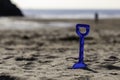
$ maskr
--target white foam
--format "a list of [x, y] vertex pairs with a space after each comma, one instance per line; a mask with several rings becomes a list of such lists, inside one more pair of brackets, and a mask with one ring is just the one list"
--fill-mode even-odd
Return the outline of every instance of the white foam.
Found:
[[22, 30], [26, 29], [24, 30], [35, 29], [36, 29], [44, 27], [70, 27], [75, 26], [75, 23], [67, 22], [46, 22], [48, 23], [44, 22], [38, 22], [26, 20], [26, 18], [23, 18], [23, 20], [20, 20], [16, 18], [12, 19], [13, 18], [0, 18], [0, 29], [10, 29], [14, 30], [15, 29]]

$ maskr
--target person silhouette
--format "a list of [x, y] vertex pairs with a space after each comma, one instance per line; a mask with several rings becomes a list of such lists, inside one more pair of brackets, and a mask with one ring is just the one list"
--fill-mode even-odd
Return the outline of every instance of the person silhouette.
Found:
[[97, 12], [95, 14], [95, 23], [98, 23], [99, 21], [99, 16]]

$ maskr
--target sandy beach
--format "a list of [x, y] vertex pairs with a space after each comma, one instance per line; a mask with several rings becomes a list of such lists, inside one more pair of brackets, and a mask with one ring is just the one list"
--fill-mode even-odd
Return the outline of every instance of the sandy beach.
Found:
[[[85, 20], [43, 20], [39, 19], [17, 18], [3, 18], [1, 19], [0, 20], [0, 80], [120, 80], [120, 19], [103, 19], [97, 24], [94, 23], [94, 20], [89, 20], [83, 19]], [[88, 24], [92, 27], [91, 28], [89, 35], [85, 38], [85, 53], [84, 58], [85, 56], [85, 62], [88, 66], [88, 68], [86, 69], [71, 69], [72, 65], [78, 61], [79, 43], [79, 38], [75, 32], [75, 27], [76, 23]], [[61, 23], [65, 23], [65, 25], [57, 25]]]

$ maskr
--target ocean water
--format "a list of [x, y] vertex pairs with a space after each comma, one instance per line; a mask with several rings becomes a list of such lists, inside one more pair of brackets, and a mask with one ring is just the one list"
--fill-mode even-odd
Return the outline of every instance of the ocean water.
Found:
[[22, 10], [24, 14], [28, 17], [40, 18], [47, 19], [52, 19], [50, 18], [55, 19], [94, 19], [94, 14], [97, 12], [99, 14], [99, 18], [101, 19], [110, 18], [120, 18], [120, 10], [35, 10], [29, 9], [27, 10]]
[[[28, 17], [27, 19], [28, 19], [27, 21], [26, 18], [27, 17], [24, 17], [23, 20], [19, 20], [18, 18], [14, 18], [14, 19], [6, 17], [1, 17], [0, 20], [0, 30], [3, 29], [14, 29], [12, 30], [16, 29], [23, 30], [36, 29], [46, 27], [74, 27], [75, 29], [75, 25], [78, 23], [72, 22], [67, 22], [61, 21], [53, 22], [55, 21], [45, 22], [38, 22], [29, 20], [29, 19], [30, 16], [30, 19], [33, 19], [34, 21], [34, 17], [36, 20], [38, 17], [38, 20], [43, 18], [44, 19], [94, 19], [94, 15], [96, 11], [98, 13], [100, 18], [102, 19], [107, 18], [120, 18], [120, 10], [22, 10], [25, 15], [26, 16]], [[7, 25], [6, 23], [7, 21]]]

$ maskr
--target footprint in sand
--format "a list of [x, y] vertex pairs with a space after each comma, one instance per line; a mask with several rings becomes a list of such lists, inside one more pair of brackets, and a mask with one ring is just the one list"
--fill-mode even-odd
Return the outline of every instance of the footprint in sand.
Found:
[[1, 74], [0, 76], [0, 80], [23, 80], [17, 77], [4, 74]]

